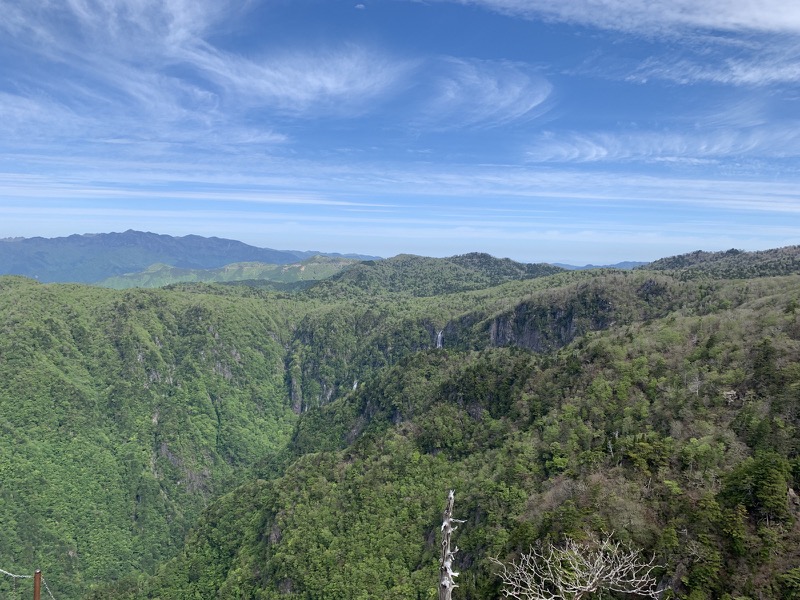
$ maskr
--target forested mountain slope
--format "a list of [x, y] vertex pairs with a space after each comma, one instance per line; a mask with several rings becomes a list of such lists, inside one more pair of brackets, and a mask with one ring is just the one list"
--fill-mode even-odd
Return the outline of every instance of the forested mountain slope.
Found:
[[[683, 598], [790, 598], [800, 592], [798, 509], [790, 490], [800, 488], [800, 276], [766, 277], [744, 280], [683, 280], [666, 271], [571, 271], [542, 277], [474, 255], [461, 263], [414, 257], [363, 265], [363, 279], [330, 280], [307, 292], [291, 294], [205, 285], [119, 292], [78, 286], [42, 285], [18, 278], [0, 278], [0, 454], [1, 568], [43, 567], [59, 598], [435, 598], [439, 517], [447, 489], [457, 490], [456, 514], [467, 521], [458, 531], [459, 598], [500, 598], [499, 582], [488, 557], [512, 558], [540, 539], [582, 538], [606, 530], [659, 558], [659, 581]], [[0, 579], [0, 592], [15, 600], [9, 581]]]
[[434, 258], [411, 255], [400, 255], [380, 261], [365, 261], [317, 286], [315, 295], [329, 297], [346, 293], [351, 294], [359, 292], [371, 295], [396, 294], [419, 297], [431, 296], [486, 288], [510, 281], [532, 279], [562, 272], [562, 268], [547, 264], [524, 264], [505, 259], [499, 259], [483, 253], [473, 253], [447, 258]]
[[[680, 283], [642, 273], [601, 275], [558, 289], [531, 290], [520, 306], [548, 305], [546, 331], [571, 309], [574, 338], [537, 351], [514, 344], [496, 348], [486, 325], [501, 315], [520, 315], [518, 306], [496, 312], [504, 293], [482, 299], [481, 318], [458, 318], [467, 333], [461, 346], [413, 351], [385, 367], [366, 371], [363, 381], [336, 400], [303, 413], [284, 457], [263, 466], [262, 477], [221, 499], [204, 514], [180, 555], [161, 568], [155, 578], [121, 581], [112, 598], [242, 598], [435, 598], [438, 553], [437, 522], [447, 488], [458, 489], [457, 514], [466, 520], [458, 537], [459, 598], [499, 598], [499, 583], [488, 557], [512, 558], [540, 539], [582, 538], [605, 530], [658, 557], [660, 584], [684, 598], [790, 598], [797, 594], [800, 559], [799, 507], [792, 492], [800, 480], [798, 399], [800, 395], [800, 316], [797, 311], [799, 277], [703, 285]], [[606, 306], [607, 316], [599, 321], [568, 307], [590, 306], [591, 298]]]
[[[288, 308], [246, 298], [183, 292], [115, 291], [78, 286], [42, 285], [19, 278], [0, 278], [0, 561], [5, 569], [30, 570], [34, 565], [43, 569], [61, 598], [77, 598], [95, 582], [114, 579], [133, 570], [148, 569], [174, 552], [203, 507], [239, 476], [242, 468], [285, 444], [295, 418], [285, 393], [283, 342], [288, 330], [277, 321]], [[8, 598], [11, 582], [0, 579], [0, 597]]]
[[682, 255], [660, 259], [642, 267], [648, 270], [670, 270], [683, 279], [694, 279], [703, 277], [722, 278], [744, 278], [787, 275], [800, 271], [800, 246], [788, 246], [781, 248], [762, 251], [746, 252], [734, 249], [722, 252], [711, 252], [697, 251]]
[[[33, 565], [42, 567], [63, 598], [77, 598], [98, 582], [149, 569], [176, 550], [201, 509], [227, 487], [242, 480], [254, 464], [285, 446], [297, 413], [331, 400], [343, 377], [342, 360], [359, 373], [396, 361], [410, 352], [435, 346], [435, 331], [428, 340], [415, 342], [407, 324], [429, 308], [421, 305], [394, 310], [389, 304], [364, 300], [336, 302], [295, 295], [263, 293], [255, 289], [181, 285], [167, 290], [130, 290], [122, 292], [76, 285], [39, 284], [19, 277], [0, 277], [0, 458], [0, 556], [3, 568], [25, 573]], [[366, 334], [390, 342], [371, 351], [378, 362], [368, 368], [358, 363], [361, 330], [352, 326], [347, 316], [357, 306], [367, 312], [361, 326]], [[466, 308], [484, 302], [477, 296], [460, 301]], [[0, 592], [9, 593], [14, 583], [0, 578]], [[459, 303], [443, 302], [450, 310], [460, 311]]]
[[255, 282], [272, 282], [280, 284], [293, 284], [299, 282], [315, 283], [320, 280], [330, 277], [360, 262], [358, 260], [338, 257], [316, 256], [300, 262], [279, 265], [256, 262], [236, 262], [214, 269], [192, 269], [175, 267], [164, 264], [155, 264], [143, 271], [115, 276], [99, 281], [97, 285], [118, 289], [126, 289], [135, 287], [154, 288], [178, 283], [197, 282], [213, 283], [234, 282], [248, 282], [252, 285], [259, 285]]

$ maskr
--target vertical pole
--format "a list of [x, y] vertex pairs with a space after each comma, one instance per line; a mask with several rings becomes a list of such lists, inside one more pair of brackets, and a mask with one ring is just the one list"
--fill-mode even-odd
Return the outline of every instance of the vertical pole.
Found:
[[452, 568], [455, 554], [459, 548], [451, 549], [450, 543], [452, 532], [458, 528], [452, 524], [455, 522], [460, 523], [464, 521], [452, 518], [454, 502], [454, 490], [450, 490], [447, 501], [443, 517], [440, 568], [439, 600], [451, 600], [452, 596], [452, 590], [457, 587], [454, 579], [460, 574], [453, 571]]
[[33, 600], [41, 600], [41, 595], [40, 597], [41, 591], [41, 570], [37, 569], [34, 575], [34, 591]]

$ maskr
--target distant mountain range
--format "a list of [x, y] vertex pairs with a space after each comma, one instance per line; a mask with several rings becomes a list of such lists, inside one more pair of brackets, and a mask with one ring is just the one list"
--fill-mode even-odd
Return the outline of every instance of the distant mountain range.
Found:
[[619, 263], [604, 265], [596, 265], [590, 264], [579, 266], [561, 263], [554, 263], [552, 264], [566, 270], [587, 270], [603, 268], [626, 269], [632, 269], [649, 263], [644, 262], [632, 261], [624, 261]]
[[[684, 280], [700, 277], [742, 278], [793, 273], [800, 269], [800, 245], [757, 252], [745, 252], [734, 249], [722, 252], [695, 252], [664, 258], [651, 263], [628, 261], [603, 266], [536, 263], [525, 264], [476, 252], [447, 258], [433, 258], [403, 254], [384, 260], [375, 256], [261, 248], [230, 239], [189, 235], [181, 237], [130, 230], [120, 233], [102, 233], [53, 238], [0, 238], [0, 275], [21, 275], [46, 283], [63, 282], [86, 283], [116, 288], [158, 287], [181, 282], [236, 283], [279, 290], [304, 289], [322, 280], [329, 280], [329, 285], [371, 292], [379, 290], [422, 296], [483, 288], [508, 281], [531, 279], [559, 272], [608, 268], [625, 270], [641, 268], [674, 272]], [[319, 292], [325, 294], [327, 289], [324, 285]]]
[[44, 282], [66, 282], [97, 283], [112, 277], [144, 271], [159, 263], [181, 269], [217, 269], [233, 263], [252, 262], [280, 265], [297, 263], [317, 255], [363, 260], [379, 258], [374, 256], [346, 255], [308, 251], [289, 251], [255, 247], [235, 240], [191, 235], [180, 237], [130, 230], [121, 233], [85, 234], [54, 238], [8, 238], [0, 240], [0, 274], [22, 275]]

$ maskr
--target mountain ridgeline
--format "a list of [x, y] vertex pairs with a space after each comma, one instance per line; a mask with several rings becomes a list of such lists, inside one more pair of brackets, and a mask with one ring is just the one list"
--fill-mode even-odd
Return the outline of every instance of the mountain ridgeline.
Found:
[[[44, 282], [64, 282], [97, 283], [107, 279], [147, 270], [156, 265], [168, 265], [173, 268], [200, 270], [221, 268], [234, 263], [255, 262], [273, 265], [285, 265], [300, 262], [322, 254], [317, 252], [283, 251], [251, 246], [238, 241], [220, 238], [191, 235], [180, 237], [130, 230], [120, 233], [74, 235], [60, 238], [17, 238], [0, 240], [0, 274], [22, 275]], [[331, 254], [327, 256], [339, 258], [368, 259], [373, 257]]]
[[733, 249], [722, 252], [709, 252], [697, 251], [687, 254], [661, 259], [648, 264], [645, 268], [652, 270], [667, 270], [684, 279], [711, 277], [744, 279], [754, 277], [777, 276], [800, 271], [800, 246], [790, 246], [782, 248], [763, 251], [749, 252]]
[[[437, 598], [440, 517], [447, 489], [456, 489], [458, 584], [454, 598], [486, 599], [503, 597], [493, 556], [509, 562], [541, 541], [583, 540], [606, 532], [657, 559], [659, 586], [674, 598], [800, 598], [800, 276], [794, 247], [760, 253], [716, 253], [659, 260], [652, 269], [567, 271], [548, 265], [523, 265], [478, 254], [442, 259], [407, 256], [355, 264], [303, 291], [279, 292], [243, 285], [178, 284], [164, 289], [119, 291], [71, 284], [43, 284], [19, 277], [0, 277], [0, 567], [19, 574], [41, 567], [57, 599], [200, 599]], [[14, 600], [31, 596], [19, 582], [0, 577], [0, 596]]]
[[387, 293], [420, 297], [483, 289], [511, 281], [533, 279], [562, 272], [562, 268], [543, 263], [535, 264], [518, 263], [509, 259], [499, 259], [484, 253], [472, 253], [446, 258], [432, 258], [409, 255], [401, 255], [381, 261], [366, 261], [342, 272], [316, 287], [313, 295], [324, 296], [328, 293], [334, 295], [357, 292], [371, 296], [379, 296]]
[[275, 265], [256, 262], [243, 262], [227, 264], [223, 267], [212, 269], [191, 269], [175, 267], [164, 264], [155, 264], [143, 271], [111, 277], [98, 282], [97, 285], [116, 289], [141, 288], [155, 288], [180, 283], [225, 283], [247, 285], [285, 291], [307, 288], [321, 280], [326, 279], [361, 262], [351, 258], [322, 256], [319, 255], [296, 263]]

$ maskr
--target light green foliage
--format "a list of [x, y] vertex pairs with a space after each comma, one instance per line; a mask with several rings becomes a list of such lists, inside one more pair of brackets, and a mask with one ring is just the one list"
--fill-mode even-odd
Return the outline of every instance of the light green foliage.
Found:
[[[429, 598], [436, 585], [437, 530], [442, 495], [456, 487], [465, 524], [457, 534], [461, 598], [497, 598], [500, 588], [487, 557], [514, 558], [537, 540], [585, 539], [605, 532], [657, 555], [676, 598], [753, 597], [778, 598], [793, 585], [797, 510], [786, 500], [789, 486], [798, 487], [800, 323], [786, 305], [800, 294], [797, 277], [698, 281], [648, 271], [563, 273], [511, 282], [505, 264], [493, 280], [490, 263], [479, 256], [445, 264], [409, 258], [364, 265], [303, 294], [201, 285], [121, 292], [72, 286], [43, 286], [17, 278], [0, 278], [0, 478], [0, 549], [12, 570], [38, 563], [66, 600], [81, 598]], [[470, 272], [468, 291], [454, 277]], [[437, 333], [443, 332], [444, 348], [436, 349]]]
[[798, 567], [787, 571], [777, 576], [777, 581], [779, 589], [785, 599], [786, 600], [796, 600], [800, 599], [800, 567]]
[[1, 557], [15, 568], [42, 567], [49, 581], [68, 599], [100, 580], [113, 580], [135, 570], [150, 569], [177, 550], [185, 532], [202, 508], [230, 482], [239, 480], [247, 466], [284, 443], [294, 420], [283, 391], [282, 352], [277, 340], [282, 333], [272, 320], [268, 306], [248, 300], [192, 294], [139, 292], [117, 293], [75, 286], [45, 286], [17, 279], [3, 279], [0, 294], [3, 334], [0, 338], [0, 453], [4, 458], [0, 483]]
[[648, 269], [673, 271], [681, 279], [698, 279], [707, 277], [747, 279], [755, 277], [778, 276], [796, 273], [800, 270], [800, 246], [790, 246], [782, 248], [755, 252], [745, 252], [734, 249], [722, 252], [707, 252], [699, 251], [658, 260], [645, 266]]
[[180, 268], [164, 264], [154, 264], [144, 271], [111, 277], [97, 283], [95, 285], [117, 289], [124, 289], [136, 287], [151, 288], [162, 287], [173, 284], [191, 282], [247, 282], [251, 285], [268, 287], [271, 282], [279, 289], [282, 285], [287, 288], [292, 284], [317, 282], [332, 276], [358, 263], [355, 259], [316, 256], [301, 262], [285, 265], [277, 265], [253, 262], [232, 263], [216, 269], [196, 269]]

